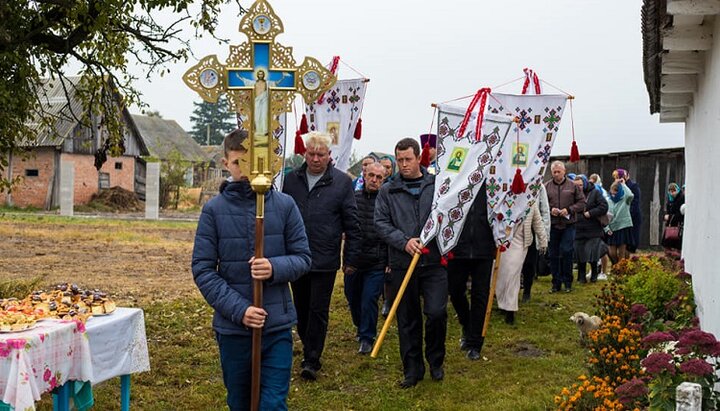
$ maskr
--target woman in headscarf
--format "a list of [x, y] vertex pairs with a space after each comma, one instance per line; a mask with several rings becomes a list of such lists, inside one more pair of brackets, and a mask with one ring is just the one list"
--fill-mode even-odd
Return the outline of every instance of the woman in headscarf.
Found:
[[[677, 183], [669, 183], [667, 190], [667, 196], [666, 213], [664, 217], [665, 224], [669, 227], [681, 227], [684, 223], [684, 216], [681, 211], [681, 207], [685, 204], [684, 192]], [[680, 239], [673, 241], [664, 241], [663, 246], [673, 248], [680, 250], [682, 246], [682, 240]]]
[[575, 242], [575, 256], [578, 263], [578, 275], [577, 279], [579, 283], [586, 283], [587, 264], [591, 264], [591, 282], [597, 281], [598, 274], [598, 259], [607, 253], [607, 247], [602, 240], [603, 234], [603, 227], [599, 218], [607, 214], [608, 208], [608, 203], [598, 190], [595, 189], [595, 185], [587, 179], [585, 175], [580, 174], [576, 176], [574, 183], [582, 188], [586, 199], [586, 203], [584, 212], [577, 215]]
[[634, 195], [625, 183], [624, 178], [618, 178], [610, 188], [609, 212], [613, 215], [612, 219], [609, 224], [605, 227], [605, 231], [608, 236], [608, 253], [613, 264], [625, 258], [629, 258], [628, 245], [634, 244], [633, 231], [633, 223], [630, 210]]

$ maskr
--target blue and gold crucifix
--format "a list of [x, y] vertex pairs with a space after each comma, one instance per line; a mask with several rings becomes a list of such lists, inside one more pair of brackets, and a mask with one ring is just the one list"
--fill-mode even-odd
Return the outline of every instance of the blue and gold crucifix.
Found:
[[283, 24], [266, 0], [257, 0], [241, 20], [239, 30], [247, 35], [250, 41], [230, 48], [230, 53], [224, 65], [220, 63], [215, 55], [207, 56], [185, 73], [183, 79], [188, 86], [197, 92], [205, 101], [216, 102], [221, 93], [227, 94], [232, 109], [241, 115], [243, 126], [249, 133], [249, 143], [250, 161], [240, 165], [244, 174], [250, 176], [264, 175], [271, 177], [277, 172], [282, 160], [280, 143], [275, 132], [279, 127], [278, 118], [283, 113], [291, 111], [292, 103], [296, 92], [300, 93], [308, 104], [315, 100], [324, 92], [334, 85], [336, 77], [314, 58], [307, 57], [299, 67], [292, 56], [292, 48], [283, 46], [275, 41], [275, 37], [283, 32]]

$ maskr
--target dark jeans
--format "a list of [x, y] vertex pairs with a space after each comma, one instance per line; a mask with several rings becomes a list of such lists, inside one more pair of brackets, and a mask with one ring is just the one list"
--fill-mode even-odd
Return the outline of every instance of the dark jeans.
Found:
[[575, 233], [575, 225], [569, 225], [564, 229], [551, 228], [550, 240], [548, 252], [550, 260], [552, 275], [552, 282], [554, 290], [559, 290], [564, 283], [566, 289], [570, 289], [573, 281], [572, 271]]
[[590, 264], [591, 268], [591, 281], [596, 281], [599, 273], [599, 265], [597, 261], [592, 261], [590, 262], [578, 262], [577, 266], [578, 270], [578, 281], [585, 281], [587, 272], [587, 264]]
[[[263, 410], [288, 410], [286, 400], [288, 396], [292, 365], [292, 347], [293, 343], [291, 329], [287, 329], [262, 336], [261, 361], [261, 391], [259, 408]], [[216, 333], [216, 338], [219, 348], [223, 379], [227, 392], [227, 403], [231, 411], [244, 410], [249, 410], [251, 397], [252, 341], [252, 336], [226, 335]]]
[[[452, 304], [458, 316], [458, 320], [462, 327], [465, 338], [465, 344], [468, 349], [481, 349], [484, 341], [482, 334], [489, 295], [493, 259], [465, 259], [457, 258], [450, 260], [448, 267], [448, 273], [449, 293]], [[471, 280], [470, 299], [468, 303], [467, 288], [468, 276]]]
[[291, 284], [293, 293], [293, 299], [298, 318], [297, 329], [303, 345], [304, 358], [302, 366], [309, 366], [318, 371], [321, 367], [320, 358], [323, 352], [328, 325], [329, 315], [329, 307], [334, 286], [336, 273], [328, 272], [312, 271]]
[[531, 297], [531, 290], [534, 279], [537, 273], [537, 266], [538, 252], [534, 236], [533, 235], [533, 240], [527, 252], [525, 260], [522, 267], [523, 293], [524, 297]]
[[353, 323], [357, 329], [357, 335], [361, 341], [366, 341], [373, 344], [377, 331], [378, 307], [379, 296], [382, 292], [385, 279], [384, 270], [380, 269], [378, 270], [370, 270], [358, 271], [350, 275], [345, 275], [344, 291], [348, 302]]
[[[445, 354], [445, 342], [447, 327], [447, 316], [448, 282], [446, 270], [441, 266], [416, 268], [398, 305], [397, 316], [401, 358], [405, 377], [420, 379], [424, 376], [425, 368], [422, 352], [423, 340], [423, 332], [422, 315], [425, 314], [425, 356], [432, 370], [443, 366]], [[405, 270], [392, 271], [392, 285], [396, 295], [405, 275]]]

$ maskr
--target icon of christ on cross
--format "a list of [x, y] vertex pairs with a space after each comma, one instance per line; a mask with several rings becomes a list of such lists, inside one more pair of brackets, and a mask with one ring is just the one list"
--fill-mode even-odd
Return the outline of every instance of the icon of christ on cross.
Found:
[[267, 166], [269, 160], [266, 153], [270, 138], [269, 95], [272, 90], [295, 90], [296, 86], [295, 69], [270, 70], [270, 47], [269, 43], [254, 42], [252, 49], [252, 68], [228, 69], [228, 89], [250, 89], [253, 93], [253, 109], [252, 128], [253, 146], [256, 152], [255, 158], [262, 158]]

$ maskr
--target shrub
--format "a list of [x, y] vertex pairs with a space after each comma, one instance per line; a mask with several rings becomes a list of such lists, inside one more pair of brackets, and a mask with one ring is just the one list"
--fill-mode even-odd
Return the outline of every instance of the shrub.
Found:
[[20, 299], [24, 298], [37, 288], [44, 277], [42, 276], [37, 276], [29, 279], [24, 279], [0, 281], [0, 298], [10, 298], [12, 297]]

